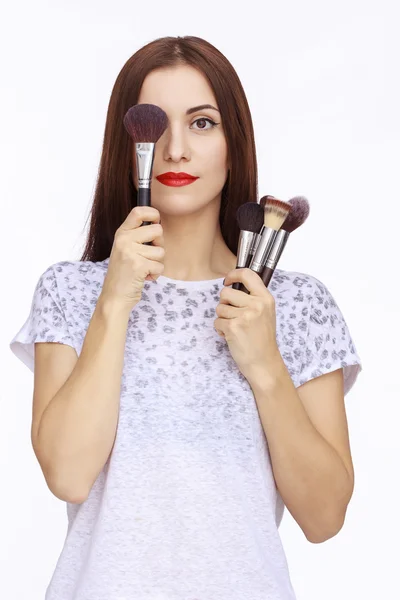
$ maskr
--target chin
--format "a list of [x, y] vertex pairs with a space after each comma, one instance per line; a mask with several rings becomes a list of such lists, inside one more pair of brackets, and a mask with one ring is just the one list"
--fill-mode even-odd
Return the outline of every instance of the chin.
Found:
[[181, 202], [176, 199], [169, 201], [164, 198], [161, 202], [154, 201], [152, 204], [161, 214], [177, 217], [182, 216], [188, 216], [192, 214], [196, 213], [204, 209], [208, 205], [203, 203], [195, 203], [188, 198]]
[[198, 194], [194, 194], [181, 188], [177, 191], [171, 189], [165, 193], [152, 195], [152, 205], [161, 212], [172, 216], [187, 215], [203, 210], [212, 202], [212, 196], [211, 199], [204, 198], [203, 194], [198, 198]]

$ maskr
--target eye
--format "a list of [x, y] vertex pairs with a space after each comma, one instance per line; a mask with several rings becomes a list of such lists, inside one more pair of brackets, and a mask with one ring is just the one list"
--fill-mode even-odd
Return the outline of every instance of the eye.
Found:
[[[215, 122], [211, 119], [202, 117], [202, 118], [197, 119], [192, 123], [200, 123], [200, 125], [198, 129], [197, 130], [199, 131], [204, 130], [208, 130], [214, 128], [214, 127], [219, 124]], [[207, 121], [210, 125], [208, 128], [204, 125]]]

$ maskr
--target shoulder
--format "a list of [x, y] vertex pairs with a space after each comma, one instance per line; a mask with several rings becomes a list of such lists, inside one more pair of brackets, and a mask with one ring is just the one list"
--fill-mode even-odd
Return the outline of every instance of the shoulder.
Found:
[[49, 266], [47, 271], [52, 271], [59, 279], [72, 276], [78, 278], [83, 276], [94, 277], [97, 275], [102, 275], [107, 271], [108, 260], [99, 262], [87, 261], [80, 261], [60, 261]]
[[48, 266], [39, 280], [39, 286], [43, 286], [39, 292], [48, 306], [57, 308], [64, 316], [70, 330], [75, 336], [77, 343], [83, 343], [83, 337], [87, 328], [101, 292], [108, 266], [108, 261], [97, 262], [87, 261], [59, 261]]
[[95, 262], [91, 261], [59, 261], [48, 266], [40, 277], [40, 281], [47, 282], [57, 286], [63, 289], [72, 289], [74, 285], [79, 284], [85, 287], [93, 285], [96, 287], [97, 283], [103, 280], [107, 270], [108, 261]]
[[293, 271], [287, 271], [280, 269], [276, 269], [270, 283], [268, 288], [274, 296], [280, 299], [288, 299], [292, 298], [298, 302], [304, 301], [305, 303], [309, 303], [319, 298], [331, 296], [330, 292], [323, 282], [314, 276], [306, 273]]
[[96, 303], [104, 282], [105, 275], [107, 271], [108, 261], [97, 262], [87, 261], [59, 261], [48, 266], [40, 276], [36, 286], [36, 295], [40, 295], [42, 299], [47, 296], [66, 310], [70, 307], [75, 310], [84, 307], [93, 307]]
[[299, 272], [276, 270], [268, 288], [274, 296], [278, 319], [289, 324], [289, 328], [297, 328], [303, 332], [313, 329], [318, 330], [346, 325], [343, 315], [330, 290], [321, 280], [312, 275]]

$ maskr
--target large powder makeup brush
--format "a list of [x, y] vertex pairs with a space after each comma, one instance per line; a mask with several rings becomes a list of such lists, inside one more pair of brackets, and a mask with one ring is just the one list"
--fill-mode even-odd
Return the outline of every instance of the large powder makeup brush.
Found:
[[[123, 121], [125, 128], [135, 144], [135, 148], [138, 182], [138, 187], [137, 206], [151, 206], [151, 188], [152, 174], [155, 150], [155, 145], [166, 129], [168, 124], [168, 118], [165, 112], [158, 106], [151, 104], [139, 104], [130, 108], [125, 115]], [[148, 225], [152, 222], [143, 222], [142, 225]]]
[[[260, 231], [263, 227], [264, 215], [264, 209], [256, 202], [247, 202], [239, 207], [236, 214], [237, 221], [240, 231], [237, 255], [237, 263], [236, 268], [241, 268], [248, 267], [251, 261], [260, 239]], [[231, 288], [240, 290], [240, 282], [234, 282]]]
[[306, 220], [308, 218], [310, 209], [308, 201], [304, 196], [297, 196], [288, 201], [292, 208], [276, 237], [266, 261], [261, 276], [266, 288], [270, 281], [291, 233], [300, 227]]

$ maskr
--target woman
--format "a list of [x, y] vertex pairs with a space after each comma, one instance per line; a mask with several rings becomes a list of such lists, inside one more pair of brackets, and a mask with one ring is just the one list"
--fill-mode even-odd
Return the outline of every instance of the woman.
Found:
[[[257, 274], [248, 269], [235, 269], [238, 234], [235, 211], [244, 202], [257, 199], [257, 171], [252, 122], [244, 91], [232, 66], [214, 47], [197, 37], [157, 39], [129, 58], [118, 77], [110, 99], [102, 156], [86, 248], [80, 261], [54, 263], [39, 278], [28, 319], [11, 343], [11, 348], [35, 373], [32, 431], [32, 443], [50, 490], [67, 503], [69, 525], [65, 543], [45, 597], [49, 600], [287, 600], [295, 598], [278, 530], [285, 504], [310, 542], [319, 543], [335, 535], [342, 526], [355, 483], [343, 399], [362, 368], [344, 319], [327, 288], [313, 276], [277, 270], [267, 290]], [[168, 127], [156, 145], [152, 186], [152, 207], [135, 207], [137, 179], [132, 141], [123, 127], [123, 115], [138, 102], [159, 105], [168, 115]], [[193, 177], [190, 184], [172, 187], [161, 174], [183, 172]], [[232, 289], [233, 281], [242, 281], [251, 294]]]

